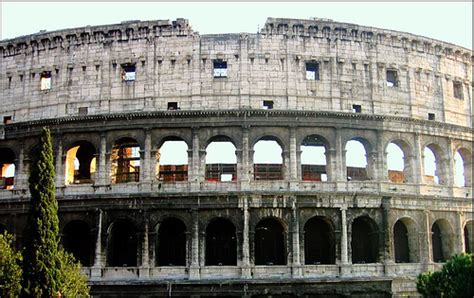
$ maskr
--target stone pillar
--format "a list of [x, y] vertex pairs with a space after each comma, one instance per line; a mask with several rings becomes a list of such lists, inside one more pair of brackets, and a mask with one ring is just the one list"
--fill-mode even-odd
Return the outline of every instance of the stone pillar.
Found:
[[24, 189], [28, 188], [28, 182], [27, 184], [28, 178], [28, 173], [29, 171], [27, 167], [28, 163], [25, 162], [25, 161], [24, 145], [22, 141], [19, 145], [20, 146], [19, 153], [18, 157], [15, 162], [15, 170], [14, 185], [14, 189]]
[[[463, 212], [459, 211], [458, 211], [456, 215], [456, 223], [454, 227], [454, 231], [455, 241], [453, 248], [453, 254], [459, 254], [463, 252], [465, 252], [464, 233], [463, 224], [464, 220], [464, 216]], [[472, 238], [472, 234], [470, 237]]]
[[151, 184], [152, 180], [152, 169], [155, 163], [153, 158], [152, 157], [151, 152], [152, 150], [151, 131], [150, 129], [145, 129], [145, 142], [143, 154], [143, 162], [141, 165], [142, 171], [141, 169], [140, 177], [141, 175], [140, 180], [143, 187], [143, 184]]
[[242, 269], [241, 274], [242, 278], [251, 278], [250, 258], [250, 254], [249, 231], [249, 219], [248, 200], [247, 196], [242, 197], [243, 211], [243, 220], [244, 222], [243, 227], [242, 258]]
[[283, 180], [290, 180], [290, 152], [287, 150], [283, 150], [282, 153], [282, 172]]
[[[441, 164], [443, 165], [445, 169], [442, 174], [440, 178], [444, 180], [443, 184], [440, 180], [440, 184], [442, 184], [448, 187], [451, 191], [450, 190], [450, 195], [453, 196], [454, 176], [454, 167], [455, 169], [454, 163], [454, 159], [453, 148], [452, 139], [448, 138], [447, 144], [446, 149], [447, 147], [447, 152], [445, 158], [445, 162]], [[437, 166], [440, 167], [440, 165]]]
[[189, 272], [189, 279], [200, 279], [199, 255], [199, 229], [198, 210], [193, 208], [192, 213], [192, 227], [191, 231], [192, 235], [191, 234], [192, 239], [191, 252], [191, 264]]
[[106, 157], [107, 146], [106, 142], [107, 142], [105, 133], [101, 133], [100, 138], [100, 148], [98, 162], [97, 176], [96, 183], [98, 185], [106, 185], [108, 181], [107, 176], [107, 155]]
[[199, 191], [201, 179], [201, 175], [200, 171], [201, 165], [200, 155], [199, 132], [199, 128], [193, 128], [192, 131], [192, 164], [189, 166], [192, 167], [192, 172], [191, 170], [192, 176], [190, 177], [191, 185], [191, 190], [194, 191]]
[[344, 276], [350, 274], [350, 266], [348, 256], [348, 241], [347, 223], [347, 219], [346, 215], [347, 207], [345, 206], [340, 207], [341, 213], [341, 263], [340, 272], [341, 276]]
[[[414, 153], [413, 155], [414, 157], [412, 161], [413, 163], [413, 183], [418, 184], [425, 182], [423, 178], [424, 174], [423, 155], [423, 148], [421, 148], [421, 142], [419, 133], [415, 133], [414, 138]], [[418, 193], [420, 192], [418, 188]]]
[[100, 209], [98, 210], [97, 229], [96, 243], [95, 250], [95, 258], [93, 267], [91, 269], [91, 279], [98, 278], [102, 277], [102, 270], [105, 264], [104, 261], [104, 256], [102, 252], [102, 231], [103, 211]]
[[292, 277], [302, 277], [302, 269], [300, 257], [299, 227], [299, 223], [298, 210], [296, 206], [296, 199], [294, 197], [292, 207], [292, 223], [291, 227], [292, 227], [291, 231], [292, 243]]
[[237, 174], [240, 175], [239, 181], [240, 179], [240, 184], [241, 190], [249, 190], [250, 175], [251, 173], [249, 153], [249, 131], [248, 127], [242, 127], [242, 137], [241, 160], [241, 165], [240, 172]]
[[429, 270], [429, 263], [431, 263], [433, 259], [432, 244], [432, 236], [430, 220], [430, 213], [428, 210], [424, 210], [424, 221], [423, 223], [424, 231], [421, 232], [423, 240], [422, 243], [421, 252], [420, 254], [422, 263], [425, 264], [425, 269]]
[[376, 170], [374, 175], [374, 179], [377, 181], [388, 181], [388, 176], [387, 157], [387, 153], [384, 146], [385, 146], [383, 139], [383, 135], [382, 131], [377, 131], [376, 138], [377, 142], [376, 146], [377, 150], [377, 159]]
[[296, 141], [296, 127], [290, 127], [290, 137], [289, 158], [289, 162], [290, 166], [289, 171], [289, 175], [290, 180], [294, 181], [298, 179], [297, 174], [297, 165], [298, 167], [297, 160], [297, 152], [298, 148]]
[[62, 140], [62, 136], [61, 135], [57, 135], [58, 139], [58, 145], [56, 153], [55, 168], [56, 173], [55, 178], [55, 184], [57, 188], [63, 187], [64, 186], [64, 182], [65, 174], [63, 165], [65, 164], [65, 156], [63, 156]]
[[336, 179], [333, 179], [333, 181], [347, 181], [346, 161], [345, 158], [346, 151], [342, 142], [342, 137], [337, 129], [335, 132], [335, 138], [336, 142], [335, 146], [336, 154], [336, 160], [334, 161], [335, 165], [334, 169], [334, 173], [333, 173]]
[[382, 197], [382, 230], [383, 250], [382, 254], [385, 274], [390, 276], [391, 272], [391, 266], [394, 262], [394, 257], [392, 251], [392, 244], [393, 234], [390, 228], [390, 224], [389, 220], [391, 205], [391, 197]]
[[145, 279], [149, 278], [150, 261], [149, 254], [149, 233], [148, 220], [145, 220], [144, 227], [142, 246], [142, 263], [139, 269], [139, 278], [141, 279]]

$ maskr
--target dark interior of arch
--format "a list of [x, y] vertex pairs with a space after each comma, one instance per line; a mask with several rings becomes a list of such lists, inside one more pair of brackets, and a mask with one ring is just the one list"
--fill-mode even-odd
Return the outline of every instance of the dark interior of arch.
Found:
[[0, 189], [8, 188], [13, 186], [14, 184], [14, 177], [5, 177], [5, 173], [3, 171], [4, 166], [14, 164], [15, 160], [15, 155], [13, 151], [11, 149], [7, 148], [1, 148], [0, 151]]
[[140, 167], [139, 166], [140, 156], [133, 155], [134, 150], [139, 149], [139, 145], [134, 139], [130, 138], [122, 138], [114, 145], [114, 149], [112, 157], [115, 161], [116, 165], [115, 182], [118, 183], [134, 182], [138, 182], [139, 180]]
[[473, 237], [474, 236], [469, 234], [469, 230], [466, 223], [463, 231], [464, 235], [465, 251], [467, 253], [472, 253], [472, 247], [470, 245], [471, 237]]
[[186, 266], [186, 226], [181, 220], [174, 218], [169, 218], [161, 223], [158, 232], [157, 255], [156, 261], [158, 266]]
[[76, 260], [80, 261], [83, 266], [91, 266], [93, 262], [94, 243], [93, 238], [91, 234], [89, 226], [83, 221], [76, 220], [69, 223], [64, 227], [62, 240], [63, 244], [65, 250], [73, 254]]
[[335, 239], [330, 225], [322, 218], [315, 217], [309, 220], [305, 225], [304, 232], [305, 230], [305, 264], [335, 264]]
[[2, 234], [6, 231], [7, 231], [6, 227], [4, 225], [0, 224], [0, 234]]
[[79, 163], [79, 168], [77, 173], [75, 173], [74, 178], [75, 182], [77, 181], [80, 183], [84, 182], [85, 183], [91, 182], [91, 168], [90, 168], [92, 160], [95, 156], [96, 151], [93, 145], [87, 142], [82, 142], [78, 145], [80, 146], [76, 154], [76, 158], [78, 159]]
[[237, 265], [237, 252], [236, 229], [231, 221], [224, 219], [218, 219], [210, 222], [206, 229], [206, 250], [205, 255], [206, 265]]
[[121, 266], [125, 267], [130, 266], [137, 266], [137, 251], [138, 251], [136, 230], [131, 222], [127, 220], [119, 220], [113, 224], [111, 232], [109, 236], [108, 251], [108, 266]]
[[276, 219], [268, 218], [259, 222], [255, 229], [255, 265], [286, 265], [284, 230], [281, 224]]
[[435, 222], [432, 227], [432, 241], [433, 261], [436, 262], [442, 262], [445, 260], [444, 255], [442, 241], [442, 235], [441, 230], [438, 224], [438, 223]]
[[372, 220], [368, 218], [363, 217], [355, 219], [352, 225], [352, 237], [351, 241], [352, 257], [352, 263], [356, 264], [359, 263], [373, 263], [378, 261], [378, 232], [375, 224]]
[[394, 238], [395, 260], [396, 263], [410, 263], [410, 257], [408, 237], [408, 231], [404, 223], [400, 220], [395, 223], [394, 229]]

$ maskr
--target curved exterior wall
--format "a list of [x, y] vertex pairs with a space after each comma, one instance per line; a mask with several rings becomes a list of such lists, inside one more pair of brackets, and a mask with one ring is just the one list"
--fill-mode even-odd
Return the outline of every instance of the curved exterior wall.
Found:
[[[90, 277], [93, 293], [105, 296], [109, 293], [169, 293], [171, 281], [175, 295], [206, 295], [213, 288], [216, 294], [255, 295], [271, 293], [300, 295], [321, 294], [353, 295], [361, 292], [376, 295], [414, 292], [414, 278], [420, 272], [439, 268], [432, 230], [435, 223], [440, 227], [442, 247], [446, 256], [473, 248], [472, 239], [465, 236], [465, 229], [472, 229], [472, 58], [470, 50], [443, 42], [405, 33], [321, 20], [270, 19], [259, 34], [200, 35], [192, 31], [186, 20], [142, 22], [127, 22], [116, 25], [72, 29], [26, 36], [0, 42], [2, 92], [0, 150], [14, 153], [15, 177], [11, 190], [0, 190], [0, 224], [15, 235], [20, 247], [28, 195], [27, 178], [30, 152], [42, 126], [49, 126], [54, 133], [57, 195], [60, 206], [61, 231], [73, 220], [80, 220], [89, 226], [90, 265], [84, 268]], [[235, 226], [237, 266], [208, 266], [206, 259], [206, 233], [208, 225], [216, 218], [226, 218]], [[218, 136], [226, 136], [236, 146], [237, 174], [233, 182], [215, 182], [206, 178], [205, 154], [208, 143]], [[183, 139], [188, 145], [188, 177], [187, 181], [169, 182], [155, 178], [156, 152], [170, 137]], [[184, 266], [158, 266], [157, 261], [159, 226], [169, 217], [180, 219], [186, 227], [186, 261]], [[268, 218], [278, 219], [283, 229], [285, 265], [255, 265], [259, 222]], [[306, 223], [315, 216], [329, 222], [334, 260], [329, 264], [305, 264]], [[122, 137], [134, 138], [139, 146], [140, 172], [136, 182], [115, 183], [111, 177], [113, 146]], [[94, 147], [97, 167], [94, 179], [88, 183], [68, 184], [65, 180], [67, 151], [79, 141], [87, 141]], [[282, 177], [278, 180], [256, 180], [253, 158], [255, 142], [269, 137], [278, 141], [282, 149]], [[127, 267], [110, 265], [111, 233], [117, 221], [126, 219], [134, 226], [137, 243], [136, 265]], [[328, 181], [307, 181], [301, 167], [301, 144], [308, 135], [319, 135], [325, 141]], [[361, 218], [370, 218], [378, 244], [376, 261], [356, 265], [352, 260], [354, 222]], [[362, 140], [367, 153], [367, 180], [349, 181], [346, 170], [345, 143], [354, 138]], [[391, 141], [401, 146], [405, 156], [405, 181], [389, 181], [386, 148]], [[411, 263], [399, 263], [395, 258], [394, 226], [399, 219], [407, 226]], [[439, 185], [423, 174], [424, 149], [428, 146], [433, 149], [438, 162]], [[454, 155], [460, 151], [465, 163], [465, 186], [454, 185]], [[226, 78], [214, 78], [214, 64], [216, 60], [227, 63]], [[306, 63], [317, 64], [319, 80], [311, 80], [306, 77]], [[123, 81], [123, 69], [128, 65], [136, 66], [135, 81]], [[40, 91], [40, 76], [47, 73], [51, 76], [51, 89]], [[396, 73], [396, 86], [387, 85], [387, 73]], [[263, 109], [263, 101], [273, 101], [273, 110]], [[168, 110], [168, 102], [176, 102], [180, 110]], [[353, 112], [354, 105], [360, 106], [361, 112]]]

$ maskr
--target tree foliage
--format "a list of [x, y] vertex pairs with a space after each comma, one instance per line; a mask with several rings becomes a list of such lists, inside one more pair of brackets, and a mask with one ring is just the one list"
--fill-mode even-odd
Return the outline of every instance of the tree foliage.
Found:
[[54, 179], [55, 175], [52, 143], [49, 129], [43, 128], [38, 146], [33, 149], [29, 181], [29, 187], [31, 196], [24, 250], [23, 271], [23, 295], [29, 297], [49, 297], [56, 296], [59, 291], [61, 294], [68, 293], [67, 296], [88, 295], [87, 280], [81, 274], [79, 265], [72, 256], [59, 249], [59, 231], [58, 204], [55, 197], [55, 190]]
[[441, 271], [435, 272], [427, 272], [420, 274], [417, 278], [417, 290], [425, 297], [441, 297], [454, 298], [473, 297], [474, 295], [472, 280], [472, 275], [474, 270], [473, 261], [474, 256], [469, 254], [463, 254], [459, 255], [456, 255], [446, 262]]
[[22, 257], [20, 253], [15, 251], [12, 246], [13, 236], [9, 234], [6, 231], [2, 234], [0, 234], [0, 297], [16, 297], [20, 294], [21, 288], [21, 277], [22, 275], [21, 264]]

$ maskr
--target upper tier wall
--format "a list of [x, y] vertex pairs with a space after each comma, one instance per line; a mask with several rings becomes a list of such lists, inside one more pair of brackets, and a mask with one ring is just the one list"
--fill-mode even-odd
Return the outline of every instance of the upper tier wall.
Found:
[[[362, 113], [403, 116], [427, 120], [429, 113], [437, 121], [471, 127], [472, 113], [472, 54], [470, 50], [443, 42], [410, 34], [324, 20], [269, 19], [259, 34], [246, 34], [200, 35], [192, 30], [186, 20], [141, 22], [135, 21], [114, 25], [78, 28], [30, 35], [0, 42], [0, 77], [3, 103], [0, 108], [0, 117], [11, 117], [14, 122], [69, 116], [80, 113], [97, 114], [122, 112], [166, 110], [169, 102], [177, 102], [181, 109], [195, 110], [206, 109], [262, 108], [263, 100], [273, 100], [275, 109], [336, 111], [353, 111], [353, 105], [360, 105]], [[213, 59], [221, 59], [227, 62], [227, 78], [213, 78]], [[136, 80], [128, 83], [122, 80], [122, 64], [134, 64], [136, 68]], [[306, 80], [306, 61], [318, 62], [319, 68], [319, 80]], [[40, 91], [40, 76], [45, 71], [51, 73], [51, 90]], [[387, 70], [396, 70], [398, 86], [390, 88], [387, 84]], [[460, 99], [454, 96], [455, 89], [462, 94]]]

